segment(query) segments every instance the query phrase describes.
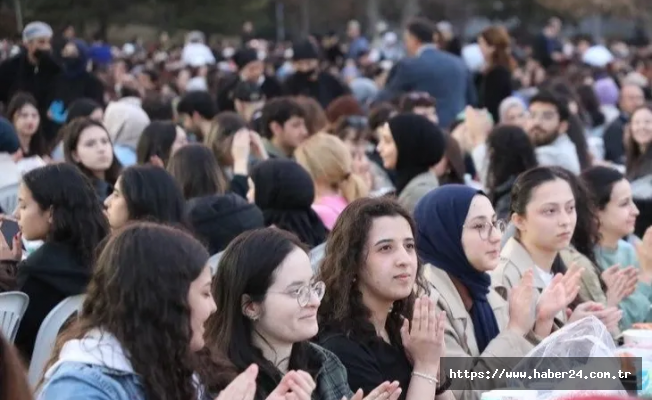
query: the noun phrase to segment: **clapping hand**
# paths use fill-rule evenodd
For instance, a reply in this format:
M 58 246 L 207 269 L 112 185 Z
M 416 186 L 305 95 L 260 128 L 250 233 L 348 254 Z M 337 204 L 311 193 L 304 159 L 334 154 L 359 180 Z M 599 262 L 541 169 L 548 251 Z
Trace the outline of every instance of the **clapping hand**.
M 446 322 L 446 316 L 444 311 L 437 312 L 435 302 L 426 296 L 415 299 L 413 315 L 410 323 L 406 318 L 400 331 L 404 348 L 409 358 L 414 361 L 414 369 L 426 374 L 435 375 L 438 373 L 440 358 L 445 353 L 444 336 L 444 330 Z
M 533 284 L 533 270 L 528 270 L 523 276 L 518 284 L 512 288 L 509 298 L 509 314 L 510 318 L 507 329 L 524 336 L 533 328 L 535 321 L 535 314 L 533 309 L 536 296 Z
M 403 390 L 399 386 L 399 381 L 392 382 L 394 383 L 385 382 L 380 385 L 372 391 L 365 397 L 364 397 L 362 389 L 359 389 L 352 398 L 348 399 L 344 396 L 341 400 L 398 400 Z

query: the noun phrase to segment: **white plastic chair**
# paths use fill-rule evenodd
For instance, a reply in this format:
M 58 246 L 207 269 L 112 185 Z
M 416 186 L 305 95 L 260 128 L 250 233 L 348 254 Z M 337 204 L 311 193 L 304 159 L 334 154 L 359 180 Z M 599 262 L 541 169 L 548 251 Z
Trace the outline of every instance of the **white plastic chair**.
M 17 207 L 18 203 L 18 196 L 19 182 L 6 186 L 0 187 L 0 206 L 6 215 L 12 215 Z
M 57 336 L 62 327 L 71 316 L 76 312 L 80 311 L 85 297 L 85 294 L 72 296 L 65 299 L 56 306 L 46 317 L 42 323 L 38 331 L 32 356 L 29 368 L 28 377 L 30 385 L 35 388 L 43 373 L 45 366 L 53 351 Z
M 8 342 L 13 343 L 18 330 L 19 324 L 29 304 L 29 296 L 24 293 L 16 291 L 10 292 L 0 293 L 0 329 Z

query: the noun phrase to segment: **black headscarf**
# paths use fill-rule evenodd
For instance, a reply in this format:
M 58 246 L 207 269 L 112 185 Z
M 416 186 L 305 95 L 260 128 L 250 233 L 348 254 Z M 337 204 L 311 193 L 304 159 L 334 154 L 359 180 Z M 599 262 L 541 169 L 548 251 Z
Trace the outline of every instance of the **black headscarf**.
M 397 149 L 396 176 L 396 191 L 399 195 L 413 178 L 427 171 L 442 159 L 446 146 L 446 137 L 439 127 L 424 116 L 411 113 L 404 113 L 391 118 L 388 122 Z
M 296 234 L 302 242 L 308 245 L 312 248 L 324 242 L 327 236 L 327 230 L 321 220 L 312 207 L 315 198 L 314 183 L 306 170 L 294 161 L 279 159 L 270 159 L 257 164 L 252 170 L 250 176 L 255 186 L 255 203 L 263 212 L 266 227 L 273 225 L 279 228 Z

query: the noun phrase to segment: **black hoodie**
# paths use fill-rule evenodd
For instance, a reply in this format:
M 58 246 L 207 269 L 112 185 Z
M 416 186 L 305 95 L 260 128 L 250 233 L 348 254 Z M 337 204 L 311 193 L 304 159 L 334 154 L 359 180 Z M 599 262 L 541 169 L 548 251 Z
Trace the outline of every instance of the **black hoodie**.
M 191 199 L 187 204 L 188 220 L 196 234 L 203 240 L 211 255 L 216 254 L 224 250 L 233 239 L 245 231 L 264 227 L 264 220 L 262 212 L 254 205 L 249 203 L 241 197 L 232 193 Z
M 63 243 L 46 242 L 32 254 L 18 265 L 18 290 L 28 295 L 30 300 L 28 307 L 20 323 L 15 342 L 25 360 L 30 360 L 38 331 L 43 321 L 50 311 L 66 298 L 83 293 L 90 279 L 92 271 L 91 265 L 84 265 L 79 258 L 75 249 Z

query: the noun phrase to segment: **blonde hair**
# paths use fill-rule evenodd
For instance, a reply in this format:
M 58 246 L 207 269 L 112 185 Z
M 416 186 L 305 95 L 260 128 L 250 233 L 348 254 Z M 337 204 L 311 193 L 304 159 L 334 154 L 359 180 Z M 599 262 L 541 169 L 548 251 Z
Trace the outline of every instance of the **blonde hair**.
M 323 133 L 317 133 L 302 143 L 295 151 L 294 155 L 298 163 L 308 171 L 314 182 L 319 182 L 330 186 L 335 189 L 339 189 L 343 197 L 349 202 L 368 196 L 369 189 L 361 177 L 352 172 L 353 161 L 349 150 L 344 142 L 334 135 Z

